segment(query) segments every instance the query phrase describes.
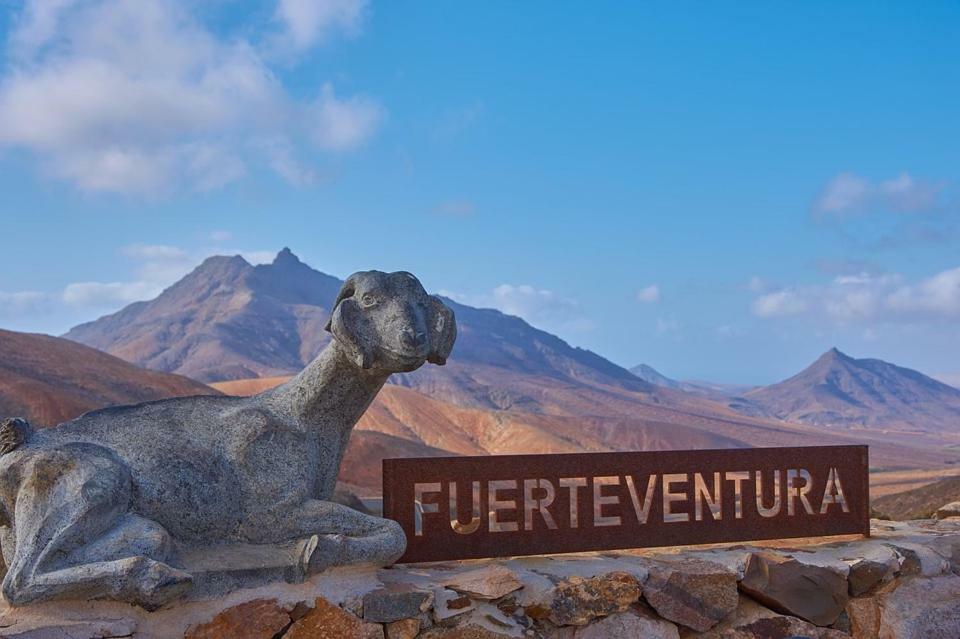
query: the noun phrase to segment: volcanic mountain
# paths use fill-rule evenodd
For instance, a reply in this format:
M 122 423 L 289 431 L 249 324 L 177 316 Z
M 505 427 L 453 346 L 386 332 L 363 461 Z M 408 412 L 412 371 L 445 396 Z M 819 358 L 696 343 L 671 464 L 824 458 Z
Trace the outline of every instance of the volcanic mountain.
M 833 348 L 800 373 L 782 382 L 748 392 L 741 399 L 730 404 L 753 414 L 764 413 L 784 420 L 824 426 L 838 427 L 957 433 L 960 429 L 960 391 L 911 369 L 904 368 L 876 359 L 855 359 Z
M 309 362 L 330 339 L 324 327 L 342 281 L 304 265 L 289 249 L 282 250 L 271 264 L 252 266 L 241 257 L 211 257 L 152 301 L 134 303 L 118 312 L 72 329 L 64 337 L 103 350 L 140 366 L 181 374 L 206 382 L 278 376 L 296 372 Z M 628 392 L 644 392 L 654 388 L 622 368 L 589 351 L 572 347 L 557 337 L 534 328 L 522 320 L 490 309 L 478 309 L 445 300 L 456 312 L 459 339 L 448 367 L 425 367 L 412 375 L 394 376 L 394 383 L 423 390 L 433 396 L 469 406 L 498 409 L 515 408 L 548 412 L 571 400 L 558 390 L 600 386 Z
M 140 366 L 185 375 L 204 382 L 278 375 L 298 370 L 320 350 L 329 336 L 323 329 L 341 281 L 305 266 L 288 250 L 283 250 L 270 265 L 252 266 L 240 256 L 213 256 L 152 301 L 134 303 L 115 313 L 72 329 L 64 337 L 110 353 Z
M 140 368 L 118 358 L 68 340 L 49 336 L 0 330 L 0 417 L 24 417 L 36 426 L 47 426 L 61 423 L 88 411 L 108 405 L 135 403 L 169 397 L 218 393 L 214 389 L 184 377 Z

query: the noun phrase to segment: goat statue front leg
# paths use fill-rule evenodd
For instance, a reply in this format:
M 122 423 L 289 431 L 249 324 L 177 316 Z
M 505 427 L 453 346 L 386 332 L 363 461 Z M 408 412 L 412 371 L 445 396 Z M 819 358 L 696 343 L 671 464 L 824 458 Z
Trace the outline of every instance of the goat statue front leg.
M 362 563 L 381 565 L 390 565 L 400 558 L 406 549 L 406 537 L 400 525 L 395 521 L 364 514 L 346 506 L 333 502 L 311 499 L 300 503 L 281 523 L 286 537 L 290 539 L 317 535 L 318 544 L 309 561 L 308 573 L 314 574 L 335 566 Z

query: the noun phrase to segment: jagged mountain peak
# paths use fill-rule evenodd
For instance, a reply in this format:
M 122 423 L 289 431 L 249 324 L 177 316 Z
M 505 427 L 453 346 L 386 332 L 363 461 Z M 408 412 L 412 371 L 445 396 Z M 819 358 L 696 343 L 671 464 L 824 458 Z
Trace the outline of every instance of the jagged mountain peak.
M 211 257 L 155 300 L 132 305 L 112 315 L 72 329 L 66 336 L 144 366 L 179 373 L 207 382 L 282 375 L 298 371 L 315 356 L 330 338 L 324 327 L 342 280 L 315 270 L 303 262 L 288 248 L 282 249 L 271 263 L 252 266 L 240 257 Z M 531 398 L 531 393 L 541 393 L 544 382 L 531 383 L 528 391 L 520 392 L 511 375 L 554 380 L 547 384 L 614 386 L 635 391 L 648 391 L 654 388 L 623 369 L 591 351 L 571 346 L 558 337 L 530 326 L 526 321 L 491 309 L 477 309 L 447 300 L 454 311 L 461 331 L 448 367 L 425 366 L 414 374 L 395 377 L 396 383 L 418 388 L 431 387 L 452 401 L 484 407 L 504 408 L 522 405 L 535 410 L 545 401 Z
M 826 363 L 845 362 L 854 361 L 854 358 L 841 351 L 836 347 L 832 347 L 818 358 L 817 363 Z

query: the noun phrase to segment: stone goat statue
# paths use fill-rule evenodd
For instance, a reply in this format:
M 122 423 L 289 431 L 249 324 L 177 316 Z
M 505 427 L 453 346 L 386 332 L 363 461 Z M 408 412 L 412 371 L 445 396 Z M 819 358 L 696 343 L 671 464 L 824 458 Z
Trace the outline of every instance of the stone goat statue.
M 58 598 L 111 598 L 154 609 L 187 593 L 195 584 L 188 557 L 208 554 L 229 559 L 208 561 L 229 570 L 230 557 L 261 556 L 266 548 L 291 548 L 295 574 L 282 577 L 294 581 L 332 566 L 359 562 L 385 564 L 393 562 L 405 551 L 405 535 L 396 522 L 364 514 L 330 501 L 350 432 L 392 373 L 413 371 L 428 361 L 443 365 L 457 336 L 453 312 L 437 298 L 428 295 L 413 274 L 370 271 L 350 275 L 340 291 L 327 328 L 333 339 L 310 365 L 286 384 L 252 397 L 203 396 L 171 399 L 94 411 L 50 429 L 34 430 L 22 419 L 8 419 L 0 427 L 0 542 L 7 569 L 1 591 L 13 606 Z M 264 582 L 264 576 L 246 566 L 225 590 Z

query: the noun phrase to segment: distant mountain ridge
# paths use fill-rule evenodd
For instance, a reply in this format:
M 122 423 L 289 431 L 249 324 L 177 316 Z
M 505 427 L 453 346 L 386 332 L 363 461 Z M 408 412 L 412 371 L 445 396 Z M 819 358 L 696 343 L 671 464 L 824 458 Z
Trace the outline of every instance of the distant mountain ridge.
M 120 359 L 71 341 L 51 336 L 0 330 L 0 417 L 25 417 L 36 426 L 49 426 L 64 422 L 88 411 L 114 404 L 129 404 L 175 396 L 217 394 L 216 390 L 185 377 L 139 368 Z
M 413 450 L 488 453 L 590 450 L 644 450 L 746 446 L 792 446 L 819 443 L 857 443 L 864 438 L 776 421 L 764 412 L 747 417 L 728 407 L 729 397 L 656 386 L 592 352 L 578 348 L 517 318 L 492 309 L 478 309 L 447 300 L 457 315 L 458 341 L 445 366 L 426 365 L 413 373 L 392 376 L 394 388 L 385 390 L 358 428 L 401 439 Z M 324 327 L 342 280 L 313 270 L 285 248 L 271 264 L 252 266 L 240 257 L 212 257 L 152 301 L 136 303 L 118 312 L 72 329 L 68 336 L 144 366 L 173 371 L 210 382 L 233 381 L 250 391 L 300 370 L 330 339 Z M 954 459 L 958 455 L 917 441 L 911 463 L 928 466 Z M 874 459 L 889 466 L 902 456 L 902 444 L 875 440 Z M 376 446 L 366 440 L 370 464 L 378 465 L 376 456 L 389 450 L 383 437 Z
M 730 405 L 748 414 L 765 414 L 789 421 L 826 426 L 953 432 L 960 432 L 960 390 L 913 370 L 875 359 L 855 359 L 833 348 L 800 373 L 780 383 L 750 391 Z
M 646 364 L 641 364 L 629 369 L 635 376 L 656 386 L 678 390 L 721 401 L 727 398 L 737 396 L 750 390 L 754 387 L 743 385 L 724 384 L 690 380 L 676 380 L 664 375 L 654 368 Z
M 105 351 L 142 366 L 184 375 L 206 382 L 277 376 L 297 372 L 319 352 L 330 338 L 324 327 L 342 280 L 310 268 L 285 247 L 271 264 L 252 266 L 241 257 L 212 256 L 152 301 L 134 303 L 117 312 L 71 329 L 64 337 Z M 609 386 L 639 393 L 653 388 L 626 370 L 589 351 L 572 347 L 559 338 L 531 326 L 521 319 L 490 309 L 479 309 L 445 300 L 456 312 L 459 332 L 455 349 L 447 368 L 427 366 L 413 374 L 393 377 L 395 383 L 428 391 L 450 401 L 486 408 L 545 410 L 540 385 Z M 529 380 L 543 379 L 551 382 L 515 384 L 503 377 L 504 370 Z

